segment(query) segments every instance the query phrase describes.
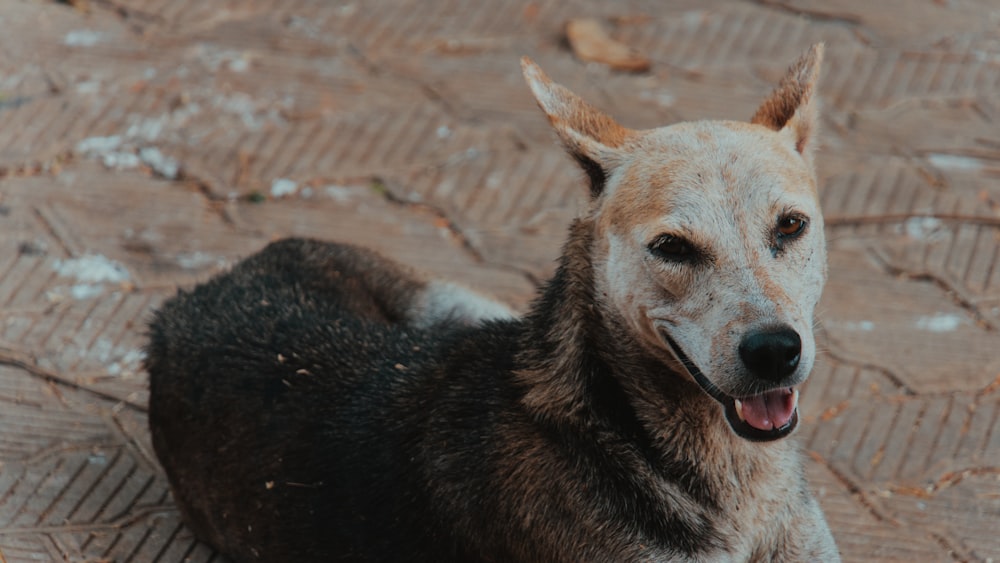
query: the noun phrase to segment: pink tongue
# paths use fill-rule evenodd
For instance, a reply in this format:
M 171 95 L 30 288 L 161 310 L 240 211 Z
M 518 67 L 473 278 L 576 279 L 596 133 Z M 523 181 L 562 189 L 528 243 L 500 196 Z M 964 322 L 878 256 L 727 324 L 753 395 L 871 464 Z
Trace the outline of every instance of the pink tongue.
M 761 430 L 769 430 L 783 427 L 789 423 L 795 410 L 795 402 L 791 388 L 786 388 L 751 397 L 741 399 L 743 419 L 751 426 Z

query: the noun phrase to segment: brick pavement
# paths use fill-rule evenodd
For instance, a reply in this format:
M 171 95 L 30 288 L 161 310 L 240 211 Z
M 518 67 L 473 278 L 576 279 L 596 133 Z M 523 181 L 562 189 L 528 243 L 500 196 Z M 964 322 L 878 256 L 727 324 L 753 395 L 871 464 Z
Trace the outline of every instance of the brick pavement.
M 581 176 L 557 146 L 519 77 L 518 56 L 531 55 L 553 76 L 635 128 L 685 119 L 747 117 L 791 60 L 817 39 L 827 41 L 827 61 L 821 89 L 825 110 L 820 170 L 830 246 L 830 279 L 818 320 L 824 354 L 803 393 L 805 423 L 798 436 L 809 455 L 809 476 L 848 561 L 1000 561 L 1000 122 L 1000 7 L 993 0 L 824 0 L 562 2 L 494 1 L 158 0 L 0 0 L 0 410 L 0 561 L 220 561 L 180 524 L 145 433 L 145 376 L 140 370 L 143 323 L 152 309 L 177 288 L 203 279 L 276 237 L 298 234 L 360 242 L 523 307 L 537 282 L 551 272 L 566 224 L 585 204 Z M 560 35 L 567 19 L 600 17 L 613 37 L 644 52 L 653 64 L 648 73 L 625 74 L 575 60 Z

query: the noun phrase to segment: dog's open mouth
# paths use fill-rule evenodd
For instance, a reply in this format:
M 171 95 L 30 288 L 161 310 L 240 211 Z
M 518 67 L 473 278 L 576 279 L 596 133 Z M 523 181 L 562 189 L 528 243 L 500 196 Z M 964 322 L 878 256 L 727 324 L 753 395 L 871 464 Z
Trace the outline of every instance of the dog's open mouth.
M 731 426 L 738 435 L 747 439 L 757 441 L 767 441 L 785 437 L 794 430 L 798 422 L 798 390 L 793 388 L 783 388 L 758 395 L 741 398 L 726 397 L 724 404 L 726 417 Z
M 798 390 L 791 387 L 777 389 L 751 396 L 733 397 L 723 392 L 704 376 L 700 370 L 665 331 L 660 332 L 684 367 L 703 390 L 723 406 L 727 421 L 736 434 L 745 439 L 760 442 L 771 441 L 783 438 L 792 433 L 798 424 Z

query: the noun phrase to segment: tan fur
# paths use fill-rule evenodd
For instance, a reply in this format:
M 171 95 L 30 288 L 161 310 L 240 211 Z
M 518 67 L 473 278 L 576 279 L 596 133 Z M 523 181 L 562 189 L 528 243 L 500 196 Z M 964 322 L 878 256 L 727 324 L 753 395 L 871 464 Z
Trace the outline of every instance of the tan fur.
M 811 152 L 812 146 L 808 141 L 815 137 L 816 109 L 813 94 L 819 75 L 819 70 L 824 51 L 823 44 L 817 44 L 812 47 L 809 52 L 797 61 L 788 72 L 775 91 L 760 107 L 751 119 L 751 123 L 763 125 L 777 131 L 784 129 L 794 133 L 796 150 L 800 153 L 811 163 Z
M 668 333 L 717 388 L 736 397 L 751 392 L 737 349 L 741 334 L 778 323 L 792 327 L 802 338 L 801 359 L 793 376 L 796 385 L 806 379 L 814 363 L 813 313 L 826 277 L 825 241 L 812 158 L 817 119 L 814 95 L 823 49 L 818 44 L 802 57 L 748 123 L 721 121 L 690 122 L 644 131 L 628 130 L 552 81 L 530 60 L 522 60 L 526 80 L 563 143 L 591 176 L 594 197 L 589 215 L 574 224 L 564 255 L 565 267 L 579 278 L 567 300 L 594 303 L 589 310 L 567 310 L 553 331 L 564 331 L 563 342 L 583 341 L 573 335 L 598 322 L 610 326 L 622 363 L 628 362 L 627 349 L 656 358 L 665 365 L 663 382 L 625 379 L 622 383 L 643 425 L 670 429 L 657 444 L 661 450 L 697 461 L 698 471 L 717 493 L 722 513 L 706 511 L 671 483 L 648 471 L 639 476 L 647 487 L 659 491 L 665 504 L 689 508 L 691 519 L 708 518 L 724 532 L 724 543 L 695 558 L 657 553 L 629 540 L 628 530 L 622 530 L 617 543 L 593 546 L 593 560 L 832 561 L 840 559 L 829 531 L 803 477 L 800 456 L 792 440 L 756 444 L 736 436 L 727 424 L 721 408 L 697 386 L 662 337 Z M 520 474 L 530 466 L 509 466 L 511 487 L 521 487 L 526 497 L 540 499 L 537 506 L 523 506 L 523 521 L 552 503 L 566 507 L 583 528 L 601 526 L 597 510 L 589 512 L 579 494 Z M 575 386 L 547 380 L 573 370 L 562 368 L 520 374 L 536 391 L 525 402 L 539 413 L 567 412 L 583 402 Z M 682 237 L 704 253 L 706 263 L 695 268 L 659 260 L 650 255 L 649 244 L 664 233 Z M 788 212 L 808 218 L 806 233 L 777 252 L 770 238 L 779 219 Z M 521 460 L 534 454 L 515 448 L 538 440 L 511 440 L 510 460 Z M 561 360 L 569 367 L 575 360 L 568 352 Z

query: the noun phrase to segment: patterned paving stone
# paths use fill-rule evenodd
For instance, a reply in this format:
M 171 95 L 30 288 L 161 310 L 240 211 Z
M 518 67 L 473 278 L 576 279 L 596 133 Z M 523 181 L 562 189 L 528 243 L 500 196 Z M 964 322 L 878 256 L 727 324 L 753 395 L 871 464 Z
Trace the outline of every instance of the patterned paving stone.
M 182 526 L 152 452 L 145 426 L 146 383 L 141 370 L 143 327 L 152 310 L 179 287 L 191 286 L 280 236 L 312 236 L 365 244 L 437 276 L 452 278 L 522 309 L 554 264 L 567 224 L 588 205 L 581 174 L 563 153 L 521 81 L 518 58 L 529 54 L 558 79 L 633 128 L 651 127 L 684 119 L 747 118 L 793 57 L 815 40 L 828 43 L 823 81 L 824 135 L 818 163 L 830 245 L 830 277 L 818 319 L 822 355 L 802 395 L 803 426 L 798 437 L 809 456 L 809 476 L 847 561 L 987 561 L 1000 559 L 995 523 L 1000 515 L 1000 340 L 1000 141 L 995 124 L 1000 118 L 1000 11 L 992 0 L 933 2 L 837 0 L 528 1 L 386 0 L 363 2 L 292 1 L 93 0 L 86 2 L 5 2 L 0 25 L 0 377 L 0 561 L 222 561 Z M 563 43 L 566 20 L 596 16 L 612 37 L 644 52 L 654 64 L 646 74 L 621 73 L 575 60 Z
M 896 276 L 863 250 L 830 252 L 831 276 L 822 306 L 825 310 L 821 321 L 829 336 L 831 348 L 865 363 L 882 367 L 893 373 L 912 391 L 918 393 L 936 393 L 952 390 L 972 391 L 984 388 L 996 378 L 1000 365 L 995 350 L 1000 341 L 995 330 L 985 330 L 976 315 L 949 297 L 948 288 L 919 277 Z M 835 307 L 834 301 L 865 304 L 854 308 Z
M 4 204 L 11 210 L 6 219 L 24 217 L 27 229 L 18 242 L 39 246 L 38 251 L 22 252 L 22 260 L 45 264 L 32 275 L 39 276 L 30 287 L 51 289 L 54 297 L 74 292 L 74 282 L 96 285 L 89 290 L 78 288 L 77 296 L 98 293 L 98 289 L 171 287 L 186 278 L 192 281 L 224 265 L 229 257 L 246 253 L 252 247 L 227 224 L 223 206 L 208 201 L 195 185 L 172 184 L 153 177 L 148 166 L 139 164 L 132 170 L 106 170 L 99 163 L 85 162 L 67 167 L 58 174 L 9 179 L 4 182 Z
M 808 466 L 808 475 L 817 496 L 821 502 L 827 519 L 833 529 L 838 546 L 845 555 L 858 554 L 858 560 L 898 561 L 951 560 L 953 556 L 949 549 L 932 537 L 908 535 L 905 525 L 888 517 L 883 512 L 871 510 L 860 497 L 845 490 L 845 483 L 821 463 L 813 463 Z
M 260 205 L 241 205 L 234 211 L 233 218 L 237 227 L 258 232 L 269 240 L 289 236 L 314 237 L 366 245 L 428 274 L 462 283 L 473 289 L 498 298 L 517 307 L 524 307 L 532 293 L 532 285 L 526 276 L 517 270 L 485 260 L 475 252 L 469 252 L 467 239 L 448 220 L 432 209 L 415 208 L 409 221 L 394 220 L 400 205 L 389 202 L 385 196 L 385 187 L 380 184 L 362 184 L 350 186 L 323 186 L 309 189 L 313 195 Z
M 0 547 L 7 561 L 70 560 L 152 561 L 174 551 L 172 560 L 181 561 L 186 553 L 212 554 L 202 546 L 194 545 L 188 533 L 184 531 L 170 502 L 165 480 L 151 458 L 136 448 L 117 421 L 120 406 L 81 390 L 68 388 L 29 374 L 24 370 L 0 365 L 0 423 L 4 430 L 0 438 Z
M 398 198 L 413 203 L 430 205 L 440 210 L 455 223 L 467 239 L 490 263 L 524 266 L 539 280 L 551 273 L 569 222 L 588 208 L 585 180 L 581 173 L 560 148 L 553 144 L 548 147 L 536 147 L 531 150 L 474 152 L 439 166 L 419 168 L 408 178 L 390 180 L 386 187 Z

